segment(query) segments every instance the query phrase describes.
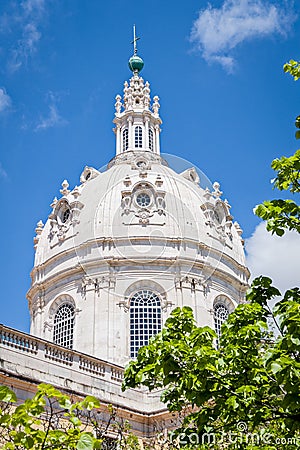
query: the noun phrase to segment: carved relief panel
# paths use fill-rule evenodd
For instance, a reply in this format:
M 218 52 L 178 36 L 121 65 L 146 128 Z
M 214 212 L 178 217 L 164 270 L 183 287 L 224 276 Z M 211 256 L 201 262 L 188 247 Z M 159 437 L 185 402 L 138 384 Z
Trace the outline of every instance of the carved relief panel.
M 143 226 L 152 225 L 165 225 L 165 191 L 160 188 L 161 184 L 159 179 L 159 183 L 154 185 L 144 179 L 133 186 L 132 187 L 130 178 L 128 176 L 124 181 L 126 189 L 122 190 L 121 208 L 123 219 L 123 225 L 139 225 Z

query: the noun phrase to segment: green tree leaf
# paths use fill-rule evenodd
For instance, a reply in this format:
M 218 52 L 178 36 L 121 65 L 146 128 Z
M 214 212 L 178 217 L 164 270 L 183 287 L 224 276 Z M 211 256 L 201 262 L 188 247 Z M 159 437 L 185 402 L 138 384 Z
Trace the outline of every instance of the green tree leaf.
M 76 447 L 77 450 L 92 450 L 94 447 L 94 440 L 93 436 L 88 433 L 82 433 Z
M 7 402 L 16 402 L 17 399 L 15 393 L 10 389 L 6 386 L 0 386 L 0 401 Z

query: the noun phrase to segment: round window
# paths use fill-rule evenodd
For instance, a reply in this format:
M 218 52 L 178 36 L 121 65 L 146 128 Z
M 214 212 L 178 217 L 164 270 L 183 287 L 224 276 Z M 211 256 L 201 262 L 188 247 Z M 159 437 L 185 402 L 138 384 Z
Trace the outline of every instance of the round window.
M 150 196 L 146 193 L 141 193 L 137 195 L 136 200 L 137 204 L 141 207 L 145 207 L 149 206 L 151 201 Z

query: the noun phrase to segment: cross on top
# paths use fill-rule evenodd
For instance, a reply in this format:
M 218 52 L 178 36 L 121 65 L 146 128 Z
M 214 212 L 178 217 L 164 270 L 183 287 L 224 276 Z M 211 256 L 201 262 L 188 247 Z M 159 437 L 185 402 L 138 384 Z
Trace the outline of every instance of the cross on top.
M 136 28 L 134 24 L 133 26 L 133 36 L 134 38 L 132 42 L 130 43 L 133 44 L 134 48 L 134 55 L 138 54 L 137 53 L 137 47 L 136 43 L 138 39 L 139 41 L 140 37 L 136 37 Z

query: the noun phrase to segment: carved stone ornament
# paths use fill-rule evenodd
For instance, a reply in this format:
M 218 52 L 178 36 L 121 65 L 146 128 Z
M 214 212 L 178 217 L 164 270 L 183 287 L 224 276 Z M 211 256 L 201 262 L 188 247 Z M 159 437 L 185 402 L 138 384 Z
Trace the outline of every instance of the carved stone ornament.
M 83 203 L 76 199 L 76 200 L 70 203 L 71 215 L 71 222 L 73 227 L 78 224 L 80 223 L 79 218 L 80 212 L 84 206 Z M 74 196 L 74 193 L 73 194 Z
M 149 111 L 151 109 L 156 117 L 159 117 L 159 111 L 160 105 L 158 96 L 153 96 L 153 103 L 151 108 L 150 86 L 148 81 L 144 82 L 143 78 L 136 74 L 135 74 L 130 78 L 129 83 L 126 81 L 124 82 L 123 97 L 123 103 L 120 95 L 116 95 L 115 110 L 115 115 L 119 116 L 129 111 L 136 110 L 140 110 Z
M 149 159 L 142 155 L 140 155 L 132 161 L 131 168 L 134 170 L 138 170 L 141 172 L 148 171 L 146 170 L 151 170 L 151 162 Z
M 93 167 L 85 166 L 85 167 L 80 177 L 80 182 L 83 183 L 95 178 L 101 173 Z
M 213 196 L 217 198 L 222 197 L 220 196 L 224 193 L 221 191 L 220 190 L 220 183 L 218 182 L 214 182 L 213 185 L 214 191 L 212 193 Z
M 212 198 L 212 194 L 209 189 L 210 188 L 206 187 L 204 195 L 204 197 L 208 203 Z
M 140 161 L 147 161 L 147 170 L 150 170 L 151 166 L 151 163 L 160 164 L 168 167 L 168 162 L 159 155 L 152 152 L 143 152 L 142 156 L 141 152 L 137 151 L 127 151 L 116 156 L 111 160 L 107 166 L 108 169 L 115 165 L 122 164 L 126 163 L 131 165 L 131 169 L 140 170 L 139 166 L 135 164 Z
M 121 100 L 121 96 L 119 94 L 115 97 L 116 101 L 115 106 L 116 115 L 119 115 L 121 112 L 122 104 Z
M 230 213 L 230 206 L 227 200 L 223 201 L 219 197 L 223 194 L 220 190 L 220 184 L 216 182 L 213 185 L 214 191 L 211 193 L 207 187 L 205 191 L 204 197 L 206 201 L 201 205 L 205 218 L 205 223 L 208 227 L 216 232 L 215 236 L 209 232 L 208 233 L 209 235 L 218 239 L 224 244 L 228 238 L 231 242 L 233 238 L 232 231 L 232 221 L 233 217 Z
M 161 295 L 160 293 L 161 303 L 161 309 L 163 312 L 167 312 L 168 308 L 170 308 L 174 306 L 175 304 L 171 301 L 166 298 L 166 295 Z M 128 312 L 130 309 L 130 297 L 125 297 L 124 299 L 118 302 L 118 306 L 123 309 L 125 313 L 129 313 Z
M 130 177 L 127 175 L 124 180 L 123 182 L 126 187 L 130 186 L 132 183 Z
M 30 307 L 32 316 L 35 317 L 39 314 L 42 314 L 45 304 L 45 298 L 44 296 L 45 294 L 43 290 L 40 290 L 39 293 L 32 302 Z
M 114 289 L 115 287 L 116 282 L 116 278 L 114 274 L 112 273 L 108 273 L 108 274 L 96 276 L 97 277 L 92 277 L 87 275 L 82 278 L 81 283 L 81 293 L 84 298 L 86 297 L 86 294 L 90 291 L 94 292 L 100 295 L 100 290 L 105 289 Z
M 60 189 L 60 193 L 64 196 L 67 196 L 68 195 L 70 191 L 68 190 L 69 184 L 67 180 L 64 180 L 62 183 L 62 189 Z
M 37 224 L 37 226 L 35 230 L 36 234 L 36 236 L 34 238 L 34 247 L 36 250 L 40 237 L 40 236 L 43 230 L 44 225 L 42 221 L 40 220 Z
M 159 110 L 160 106 L 159 102 L 159 98 L 158 96 L 154 96 L 153 99 L 153 103 L 152 108 L 154 115 L 158 116 L 159 114 Z
M 76 201 L 77 199 L 81 194 L 80 190 L 79 190 L 78 186 L 76 186 L 71 193 Z
M 244 239 L 242 237 L 243 230 L 242 229 L 237 221 L 235 221 L 234 224 L 233 224 L 237 232 L 240 237 L 242 243 L 244 246 Z
M 51 332 L 53 328 L 53 322 L 51 321 L 44 321 L 44 327 L 43 325 L 44 332 L 47 330 Z
M 66 239 L 69 234 L 69 230 L 75 226 L 79 223 L 79 218 L 80 212 L 84 205 L 78 199 L 80 192 L 77 186 L 71 194 L 75 200 L 70 202 L 64 197 L 57 201 L 56 197 L 51 205 L 53 209 L 51 214 L 49 216 L 50 226 L 49 239 L 53 244 L 62 243 Z
M 205 296 L 206 295 L 208 291 L 208 281 L 206 280 L 202 277 L 190 275 L 186 275 L 184 276 L 176 276 L 174 281 L 176 290 L 177 289 L 190 289 L 192 293 L 193 292 L 198 291 L 203 292 Z
M 158 174 L 155 182 L 156 186 L 161 187 L 163 183 L 163 181 L 161 175 Z
M 181 176 L 190 181 L 198 185 L 200 182 L 200 178 L 195 168 L 194 167 L 186 170 L 179 174 L 181 175 Z
M 127 177 L 125 178 L 127 189 L 124 189 L 121 193 L 122 197 L 121 200 L 121 213 L 124 218 L 123 224 L 128 225 L 138 225 L 147 226 L 148 224 L 163 225 L 165 224 L 165 220 L 161 218 L 165 216 L 165 192 L 156 185 L 154 186 L 147 181 L 142 181 L 133 186 L 128 183 Z M 162 185 L 162 181 L 160 178 L 158 185 Z

